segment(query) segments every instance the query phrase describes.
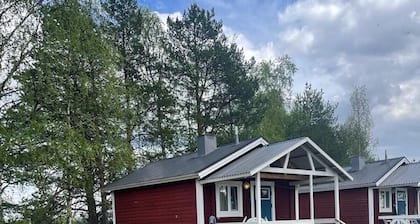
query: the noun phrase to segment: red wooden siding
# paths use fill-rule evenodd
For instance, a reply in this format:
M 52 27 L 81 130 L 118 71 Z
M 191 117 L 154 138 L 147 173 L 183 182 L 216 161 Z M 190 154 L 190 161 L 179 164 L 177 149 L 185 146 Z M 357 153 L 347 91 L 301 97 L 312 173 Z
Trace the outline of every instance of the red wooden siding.
M 289 220 L 294 218 L 294 188 L 289 186 L 289 182 L 287 181 L 277 181 L 275 184 L 275 197 L 276 219 L 279 220 Z
M 196 213 L 196 204 L 195 181 L 188 180 L 180 182 L 130 189 L 115 192 L 115 208 L 117 223 L 120 224 L 157 224 L 168 223 L 191 224 L 196 223 L 197 218 Z
M 417 208 L 417 189 L 411 187 L 407 189 L 408 205 L 408 214 L 416 214 L 418 213 Z
M 358 189 L 340 190 L 340 210 L 341 220 L 347 223 L 352 224 L 369 224 L 368 201 L 368 192 L 367 188 L 362 188 Z M 334 192 L 330 191 L 331 192 L 318 192 L 314 193 L 315 218 L 331 218 L 335 217 L 334 211 Z M 309 198 L 309 194 L 301 194 L 299 199 L 300 209 L 300 218 L 310 218 Z

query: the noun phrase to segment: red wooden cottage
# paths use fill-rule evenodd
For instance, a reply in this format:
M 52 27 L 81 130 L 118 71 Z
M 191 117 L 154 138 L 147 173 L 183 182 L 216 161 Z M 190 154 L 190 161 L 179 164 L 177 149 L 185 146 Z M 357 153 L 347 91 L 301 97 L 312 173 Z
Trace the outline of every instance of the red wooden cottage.
M 407 159 L 403 157 L 370 162 L 366 162 L 360 157 L 354 157 L 352 160 L 352 166 L 346 169 L 354 179 L 353 181 L 345 181 L 340 183 L 340 210 L 341 218 L 345 223 L 369 224 L 392 223 L 407 224 L 420 223 L 420 216 L 418 215 L 420 211 L 420 163 L 409 163 Z M 333 214 L 328 208 L 334 207 L 333 194 L 333 187 L 330 183 L 315 186 L 314 203 L 320 207 L 315 213 L 315 218 L 328 217 Z M 302 190 L 303 194 L 299 197 L 304 205 L 309 199 L 308 188 Z M 309 214 L 301 214 L 306 218 Z M 305 211 L 307 208 L 301 207 Z
M 312 141 L 306 137 L 270 144 L 262 138 L 256 138 L 218 147 L 214 136 L 203 136 L 198 138 L 198 148 L 197 152 L 178 157 L 155 162 L 135 171 L 127 176 L 108 185 L 102 190 L 111 192 L 113 200 L 113 211 L 114 223 L 123 224 L 135 223 L 142 224 L 164 223 L 203 224 L 212 221 L 219 223 L 239 223 L 246 222 L 253 223 L 340 223 L 340 207 L 339 181 L 353 180 L 351 176 Z M 315 185 L 324 183 L 333 183 L 334 189 L 332 199 L 333 205 L 326 208 L 315 203 L 313 190 Z M 321 219 L 315 219 L 315 215 L 318 208 L 328 211 L 328 216 Z M 301 199 L 300 192 L 306 186 L 308 190 L 308 202 Z

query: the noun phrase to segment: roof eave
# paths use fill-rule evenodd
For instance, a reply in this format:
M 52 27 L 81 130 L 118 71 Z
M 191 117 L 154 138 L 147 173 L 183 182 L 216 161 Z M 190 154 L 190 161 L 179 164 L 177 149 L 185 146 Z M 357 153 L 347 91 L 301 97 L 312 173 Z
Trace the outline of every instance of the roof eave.
M 380 186 L 396 169 L 405 163 L 409 163 L 408 159 L 404 157 L 405 158 L 403 158 L 394 166 L 387 172 L 375 183 L 376 186 Z
M 198 178 L 198 173 L 193 173 L 195 174 L 191 174 L 173 177 L 158 179 L 142 182 L 130 184 L 123 185 L 112 187 L 106 187 L 106 186 L 100 191 L 104 192 L 111 192 L 115 191 L 122 190 L 139 187 L 154 185 L 160 184 L 169 183 L 186 180 L 194 179 Z

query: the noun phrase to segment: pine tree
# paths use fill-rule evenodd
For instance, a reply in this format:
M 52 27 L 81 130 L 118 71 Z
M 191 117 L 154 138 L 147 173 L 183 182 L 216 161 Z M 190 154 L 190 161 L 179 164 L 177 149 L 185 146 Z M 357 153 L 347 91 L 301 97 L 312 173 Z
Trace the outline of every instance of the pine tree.
M 247 75 L 251 65 L 244 60 L 242 52 L 234 43 L 229 43 L 222 30 L 222 23 L 216 20 L 214 10 L 203 10 L 195 4 L 192 4 L 189 9 L 185 11 L 181 19 L 174 19 L 168 18 L 168 32 L 170 44 L 171 62 L 174 66 L 173 74 L 178 80 L 178 96 L 185 121 L 186 130 L 190 149 L 194 148 L 196 136 L 209 132 L 215 134 L 224 130 L 228 126 L 236 123 L 238 119 L 237 114 L 238 110 L 250 101 L 258 87 L 253 78 Z

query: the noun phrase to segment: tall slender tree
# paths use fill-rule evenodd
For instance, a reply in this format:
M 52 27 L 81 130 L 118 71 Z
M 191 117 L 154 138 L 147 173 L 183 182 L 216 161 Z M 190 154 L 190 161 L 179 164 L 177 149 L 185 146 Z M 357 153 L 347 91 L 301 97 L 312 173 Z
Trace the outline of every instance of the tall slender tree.
M 351 107 L 351 111 L 350 115 L 345 123 L 341 127 L 340 133 L 344 146 L 348 152 L 349 156 L 362 156 L 368 159 L 373 159 L 372 150 L 375 143 L 371 131 L 373 126 L 373 122 L 370 110 L 370 108 L 367 96 L 367 90 L 365 86 L 355 86 L 350 99 Z
M 247 76 L 250 65 L 244 60 L 242 51 L 233 43 L 229 43 L 222 30 L 222 23 L 216 20 L 214 10 L 205 10 L 193 3 L 189 9 L 185 11 L 182 17 L 174 19 L 168 18 L 168 32 L 170 44 L 171 62 L 174 66 L 173 74 L 178 79 L 179 99 L 184 117 L 190 148 L 194 145 L 195 136 L 204 134 L 208 132 L 216 133 L 222 130 L 229 123 L 235 123 L 235 114 L 240 106 L 247 103 L 257 89 L 257 83 L 253 81 L 253 77 Z
M 176 111 L 176 100 L 174 90 L 174 81 L 169 74 L 168 55 L 165 49 L 167 42 L 166 35 L 163 29 L 159 18 L 149 10 L 138 5 L 136 0 L 112 0 L 104 4 L 106 11 L 108 15 L 105 21 L 105 27 L 110 38 L 114 43 L 120 55 L 119 68 L 122 72 L 123 76 L 125 105 L 124 103 L 126 135 L 128 142 L 136 149 L 143 148 L 150 146 L 148 150 L 143 150 L 149 159 L 158 158 L 165 158 L 168 154 L 172 154 L 177 145 L 176 138 L 177 134 Z M 160 150 L 152 150 L 156 148 Z

